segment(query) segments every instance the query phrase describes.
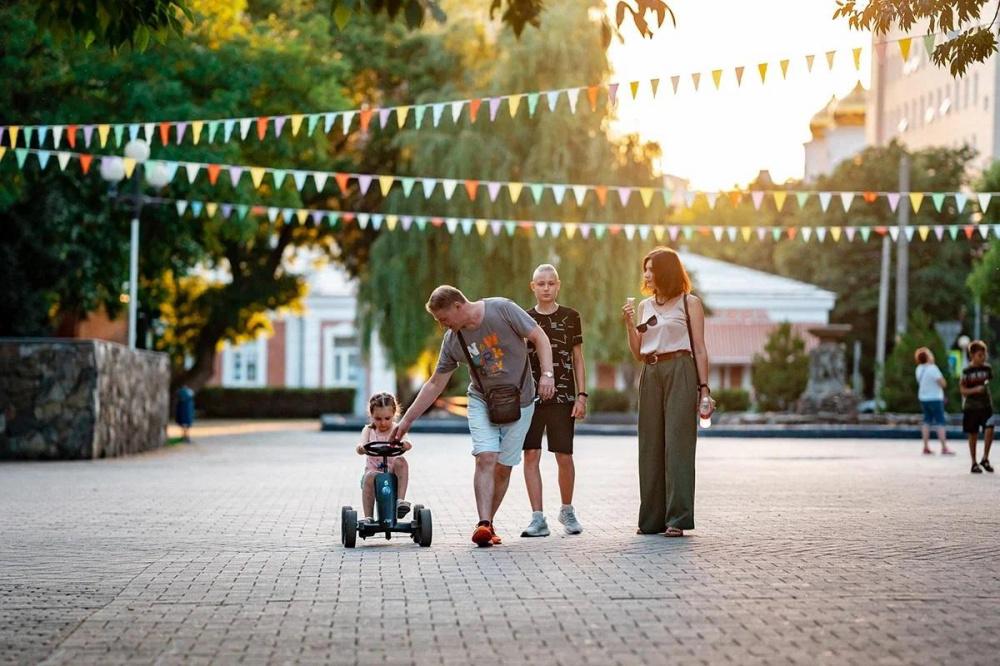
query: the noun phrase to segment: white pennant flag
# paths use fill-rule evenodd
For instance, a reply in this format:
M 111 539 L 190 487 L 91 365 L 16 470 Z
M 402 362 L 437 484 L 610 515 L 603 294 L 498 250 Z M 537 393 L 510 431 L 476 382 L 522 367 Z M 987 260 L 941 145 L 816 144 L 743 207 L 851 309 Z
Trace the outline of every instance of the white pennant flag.
M 566 185 L 553 185 L 552 188 L 553 196 L 556 203 L 561 205 L 566 191 Z
M 957 192 L 954 194 L 957 211 L 960 215 L 962 213 L 968 200 L 968 196 L 965 193 Z
M 555 90 L 546 92 L 546 96 L 548 107 L 550 111 L 555 111 L 557 105 L 560 92 L 559 90 Z
M 819 199 L 822 211 L 826 212 L 832 197 L 832 193 L 828 192 L 819 192 Z
M 425 178 L 421 180 L 421 184 L 425 199 L 430 199 L 436 186 L 437 181 L 435 179 Z
M 347 111 L 342 113 L 342 130 L 344 134 L 349 133 L 352 122 L 356 112 L 354 111 Z
M 241 140 L 246 140 L 253 119 L 245 118 L 240 120 L 239 124 L 240 134 Z M 148 130 L 147 133 L 148 136 Z
M 548 228 L 548 223 L 544 222 L 539 222 L 535 224 L 536 235 L 538 238 L 542 238 L 546 235 Z
M 724 233 L 724 228 L 720 226 L 715 226 L 717 227 L 713 227 L 712 233 L 716 241 L 721 241 Z
M 580 90 L 579 88 L 571 88 L 567 90 L 567 96 L 569 103 L 571 114 L 575 114 L 578 99 Z
M 57 153 L 57 159 L 60 169 L 64 171 L 69 161 L 70 157 L 70 153 L 61 151 Z
M 459 118 L 461 115 L 462 109 L 465 103 L 464 101 L 457 101 L 451 103 L 451 114 L 453 122 L 457 123 Z
M 991 193 L 981 193 L 977 195 L 980 211 L 984 213 L 986 212 L 989 206 L 991 201 L 992 195 Z
M 845 212 L 849 212 L 852 203 L 855 196 L 855 192 L 841 192 L 839 195 Z
M 442 186 L 446 199 L 450 201 L 459 181 L 453 179 L 442 179 Z
M 572 188 L 574 197 L 578 206 L 582 206 L 587 193 L 587 186 L 575 185 Z
M 317 192 L 322 192 L 328 179 L 329 174 L 322 172 L 313 172 L 312 175 Z

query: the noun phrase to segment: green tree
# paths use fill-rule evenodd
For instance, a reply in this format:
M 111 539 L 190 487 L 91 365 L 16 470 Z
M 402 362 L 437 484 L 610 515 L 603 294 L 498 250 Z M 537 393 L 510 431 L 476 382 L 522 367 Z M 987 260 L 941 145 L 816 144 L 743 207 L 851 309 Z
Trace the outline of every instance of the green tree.
M 862 30 L 870 30 L 876 35 L 883 35 L 893 30 L 907 32 L 918 22 L 927 20 L 929 32 L 959 33 L 935 47 L 932 58 L 938 66 L 948 66 L 955 77 L 963 75 L 971 63 L 987 61 L 997 50 L 997 13 L 988 25 L 982 26 L 983 10 L 989 0 L 867 0 L 863 4 L 855 0 L 838 0 L 834 18 L 847 18 L 851 27 Z
M 793 331 L 790 323 L 784 321 L 769 335 L 763 354 L 755 354 L 752 363 L 752 380 L 758 409 L 762 411 L 786 410 L 792 408 L 805 389 L 808 381 L 809 367 L 809 358 L 805 350 L 805 342 Z
M 930 349 L 942 373 L 949 381 L 946 391 L 947 403 L 954 410 L 960 408 L 960 398 L 957 381 L 949 376 L 946 352 L 939 335 L 934 331 L 932 322 L 926 313 L 918 311 L 911 316 L 907 332 L 900 337 L 886 362 L 883 396 L 888 412 L 900 412 L 917 413 L 921 411 L 917 393 L 915 370 L 915 353 L 918 348 L 925 347 Z
M 450 233 L 429 225 L 424 232 L 384 232 L 372 246 L 369 268 L 361 273 L 360 298 L 366 330 L 379 329 L 393 365 L 402 371 L 414 365 L 426 351 L 437 348 L 440 333 L 422 306 L 433 287 L 446 282 L 460 287 L 472 298 L 499 295 L 510 297 L 526 307 L 533 303 L 528 285 L 533 268 L 540 262 L 556 263 L 563 285 L 563 301 L 581 310 L 589 359 L 623 361 L 627 353 L 622 334 L 620 308 L 626 297 L 638 292 L 640 258 L 656 243 L 627 239 L 621 234 L 607 236 L 598 242 L 568 236 L 538 238 L 522 230 L 509 234 Z M 397 139 L 408 160 L 400 167 L 425 172 L 430 163 L 441 177 L 493 180 L 654 185 L 651 163 L 659 148 L 628 137 L 618 142 L 609 138 L 604 124 L 609 111 L 602 100 L 603 113 L 538 114 L 529 119 L 525 101 L 515 122 L 504 112 L 492 123 L 404 132 Z M 494 45 L 486 35 L 469 41 L 466 23 L 453 13 L 444 43 L 461 55 L 469 88 L 493 90 L 557 87 L 582 78 L 597 81 L 609 74 L 608 62 L 597 35 L 587 31 L 588 9 L 600 3 L 564 0 L 550 3 L 542 20 L 549 29 L 525 34 L 518 40 L 507 30 Z M 602 221 L 611 209 L 616 218 L 648 223 L 654 219 L 635 195 L 624 210 L 615 203 L 600 207 L 591 194 L 582 208 L 573 203 L 571 192 L 560 205 L 547 194 L 536 206 L 527 186 L 516 204 L 503 191 L 494 203 L 481 194 L 471 202 L 460 187 L 449 201 L 438 189 L 432 199 L 417 207 L 400 194 L 393 194 L 385 206 L 388 213 L 522 220 Z M 457 84 L 447 92 L 460 98 L 467 90 Z M 582 95 L 577 104 L 589 104 Z M 579 35 L 566 41 L 564 34 Z

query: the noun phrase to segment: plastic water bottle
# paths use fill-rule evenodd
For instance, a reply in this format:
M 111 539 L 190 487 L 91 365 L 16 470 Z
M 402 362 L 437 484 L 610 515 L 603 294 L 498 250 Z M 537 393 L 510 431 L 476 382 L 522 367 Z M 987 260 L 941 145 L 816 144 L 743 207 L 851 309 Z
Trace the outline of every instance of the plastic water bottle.
M 711 413 L 712 409 L 710 396 L 705 396 L 701 401 L 699 407 L 699 426 L 704 429 L 710 428 L 712 424 L 711 417 Z

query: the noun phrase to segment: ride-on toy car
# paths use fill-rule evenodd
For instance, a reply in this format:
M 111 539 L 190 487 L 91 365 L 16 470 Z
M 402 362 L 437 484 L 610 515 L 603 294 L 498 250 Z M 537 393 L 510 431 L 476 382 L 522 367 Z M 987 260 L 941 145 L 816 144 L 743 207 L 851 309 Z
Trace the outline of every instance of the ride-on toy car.
M 392 533 L 409 534 L 414 541 L 423 547 L 430 547 L 432 539 L 432 519 L 430 509 L 417 504 L 412 507 L 412 519 L 408 522 L 400 522 L 397 518 L 397 476 L 389 471 L 388 458 L 402 455 L 404 450 L 400 442 L 370 442 L 363 447 L 368 455 L 380 456 L 379 472 L 373 478 L 375 497 L 376 517 L 372 520 L 358 520 L 356 511 L 350 506 L 342 506 L 341 527 L 342 544 L 348 548 L 355 548 L 357 535 L 364 539 L 379 533 L 384 533 L 386 540 L 391 539 Z

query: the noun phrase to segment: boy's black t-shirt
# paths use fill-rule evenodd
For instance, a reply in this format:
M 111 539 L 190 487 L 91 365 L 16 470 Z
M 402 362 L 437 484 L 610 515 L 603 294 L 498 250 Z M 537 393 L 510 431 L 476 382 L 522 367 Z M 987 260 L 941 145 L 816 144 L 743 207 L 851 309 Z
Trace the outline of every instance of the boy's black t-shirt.
M 966 396 L 964 403 L 964 410 L 988 410 L 992 411 L 993 407 L 989 386 L 985 384 L 992 379 L 992 368 L 987 364 L 980 366 L 967 366 L 962 372 L 961 385 L 967 388 L 973 388 L 979 386 L 986 385 L 985 392 Z
M 560 305 L 554 313 L 541 315 L 534 306 L 526 312 L 539 324 L 549 338 L 552 348 L 555 391 L 553 398 L 542 402 L 546 404 L 570 404 L 575 401 L 577 392 L 572 355 L 573 347 L 583 342 L 581 321 L 579 313 L 573 309 Z M 540 376 L 540 367 L 538 358 L 533 345 L 529 342 L 530 358 L 533 377 L 537 383 Z

